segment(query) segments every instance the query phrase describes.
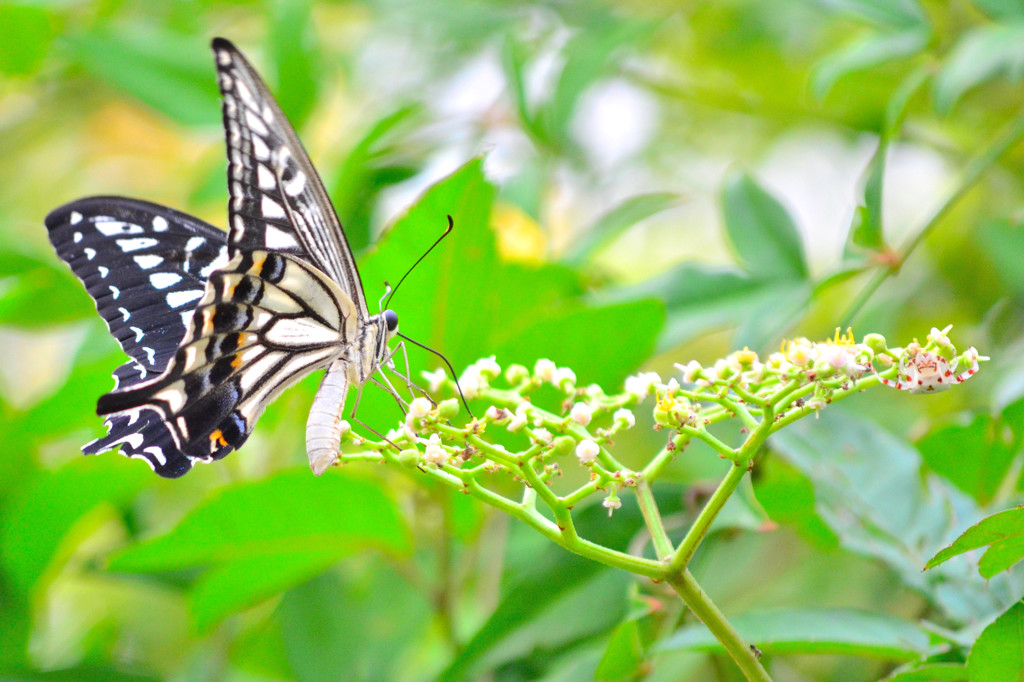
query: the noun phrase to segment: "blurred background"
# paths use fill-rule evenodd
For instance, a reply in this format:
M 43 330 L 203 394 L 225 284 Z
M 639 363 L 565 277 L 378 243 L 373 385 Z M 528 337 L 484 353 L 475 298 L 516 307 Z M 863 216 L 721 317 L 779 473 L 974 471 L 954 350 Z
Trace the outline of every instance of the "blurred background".
M 1022 592 L 1020 571 L 984 583 L 967 560 L 921 575 L 923 563 L 968 524 L 1021 501 L 1024 366 L 1021 362 L 1024 235 L 1021 231 L 1024 4 L 1009 1 L 815 0 L 684 2 L 491 2 L 463 0 L 0 2 L 0 436 L 0 668 L 30 679 L 314 680 L 331 679 L 737 679 L 730 662 L 702 648 L 687 616 L 659 586 L 584 562 L 472 499 L 387 468 L 355 464 L 315 479 L 304 470 L 304 415 L 320 377 L 311 377 L 271 406 L 242 452 L 170 482 L 115 454 L 83 458 L 78 447 L 104 432 L 94 407 L 123 358 L 87 295 L 48 245 L 42 218 L 61 203 L 92 194 L 120 194 L 166 204 L 223 227 L 226 221 L 225 158 L 210 39 L 234 40 L 261 72 L 310 151 L 360 260 L 367 300 L 375 301 L 455 217 L 456 232 L 411 276 L 393 302 L 405 333 L 446 353 L 457 369 L 492 353 L 503 366 L 548 357 L 612 391 L 639 369 L 673 375 L 673 362 L 711 361 L 743 345 L 769 354 L 787 337 L 826 338 L 839 326 L 883 334 L 897 346 L 952 322 L 954 343 L 992 357 L 975 380 L 929 398 L 878 388 L 778 437 L 695 560 L 692 570 L 727 616 L 781 609 L 856 609 L 904 626 L 926 621 L 964 645 Z M 882 677 L 914 652 L 840 644 L 767 657 L 777 680 L 858 680 Z M 656 493 L 679 536 L 723 471 L 721 460 L 695 446 L 676 461 Z M 599 504 L 579 510 L 581 529 L 615 547 L 644 548 L 639 513 L 629 495 L 611 520 Z M 642 406 L 636 430 L 618 444 L 617 456 L 639 467 L 664 443 Z M 359 419 L 384 432 L 400 419 L 388 396 L 368 388 Z M 414 372 L 437 366 L 431 357 L 411 351 Z

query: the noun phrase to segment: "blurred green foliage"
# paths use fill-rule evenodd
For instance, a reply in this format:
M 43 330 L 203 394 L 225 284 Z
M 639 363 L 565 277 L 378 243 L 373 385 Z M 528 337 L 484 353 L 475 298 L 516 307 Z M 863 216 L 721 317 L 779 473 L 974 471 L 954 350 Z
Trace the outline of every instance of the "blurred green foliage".
M 929 399 L 883 389 L 800 424 L 770 443 L 745 500 L 733 499 L 691 569 L 725 613 L 758 644 L 777 680 L 944 679 L 998 680 L 1019 670 L 1022 575 L 1015 526 L 999 528 L 997 574 L 978 575 L 978 556 L 959 555 L 922 574 L 925 562 L 981 518 L 1021 503 L 1024 371 L 1021 210 L 1024 146 L 1019 145 L 1024 4 L 992 0 L 939 3 L 883 0 L 649 3 L 226 1 L 0 3 L 0 435 L 0 669 L 25 679 L 482 679 L 737 679 L 703 629 L 660 587 L 569 555 L 497 513 L 404 471 L 349 467 L 315 479 L 302 469 L 304 415 L 318 380 L 310 379 L 272 404 L 242 452 L 171 482 L 115 455 L 82 459 L 77 447 L 102 433 L 93 409 L 121 358 L 82 288 L 48 248 L 41 218 L 60 203 L 88 194 L 137 195 L 224 224 L 224 158 L 209 39 L 224 34 L 258 65 L 313 155 L 359 257 L 369 301 L 398 279 L 454 216 L 456 231 L 411 276 L 394 300 L 404 332 L 445 352 L 458 368 L 491 353 L 504 365 L 547 357 L 612 387 L 640 367 L 671 375 L 673 362 L 709 361 L 738 346 L 773 351 L 785 336 L 825 337 L 846 321 L 900 343 L 951 321 L 959 338 L 992 357 L 977 379 Z M 680 535 L 721 468 L 696 446 L 675 462 L 657 500 Z M 586 535 L 623 550 L 645 546 L 640 515 L 631 497 L 610 520 L 601 506 L 577 510 Z M 641 461 L 663 443 L 643 414 L 616 453 Z M 359 419 L 384 431 L 399 419 L 392 399 L 370 387 Z M 411 349 L 414 372 L 435 366 L 431 358 Z

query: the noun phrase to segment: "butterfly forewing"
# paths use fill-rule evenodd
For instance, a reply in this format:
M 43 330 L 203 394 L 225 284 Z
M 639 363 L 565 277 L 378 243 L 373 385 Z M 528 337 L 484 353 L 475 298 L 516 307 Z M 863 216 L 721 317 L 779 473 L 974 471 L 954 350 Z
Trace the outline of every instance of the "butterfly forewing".
M 223 114 L 229 163 L 228 172 L 231 247 L 244 249 L 265 248 L 286 252 L 310 263 L 328 275 L 354 301 L 361 316 L 368 317 L 363 291 L 353 256 L 325 189 L 299 139 L 259 75 L 235 47 L 224 39 L 215 39 L 213 45 L 218 71 L 218 80 L 223 98 Z

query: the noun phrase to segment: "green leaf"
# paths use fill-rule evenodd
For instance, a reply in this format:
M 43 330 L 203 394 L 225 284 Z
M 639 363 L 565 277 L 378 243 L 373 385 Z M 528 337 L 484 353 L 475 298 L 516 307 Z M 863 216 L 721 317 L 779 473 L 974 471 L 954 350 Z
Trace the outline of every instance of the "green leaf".
M 625 572 L 608 570 L 598 566 L 599 572 L 584 570 L 578 575 L 573 575 L 589 561 L 579 559 L 560 566 L 560 570 L 533 585 L 522 584 L 503 593 L 503 599 L 487 622 L 466 645 L 439 678 L 443 680 L 474 679 L 479 658 L 492 665 L 528 656 L 536 650 L 552 650 L 607 631 L 626 614 L 625 593 L 629 578 Z
M 982 558 L 982 565 L 978 567 L 983 577 L 990 578 L 1024 557 L 1024 506 L 1000 512 L 986 518 L 968 529 L 950 545 L 939 552 L 928 561 L 924 568 L 928 570 L 948 560 L 965 552 L 985 546 L 992 545 Z M 994 552 L 994 556 L 986 562 L 986 558 Z
M 973 0 L 973 5 L 990 16 L 991 18 L 1004 21 L 1024 19 L 1024 0 Z
M 213 63 L 207 46 L 190 37 L 184 37 L 150 27 L 132 26 L 131 29 L 102 29 L 65 37 L 72 58 L 78 60 L 93 77 L 135 97 L 170 118 L 185 125 L 200 126 L 220 125 L 220 108 Z
M 371 219 L 376 197 L 390 186 L 407 179 L 417 172 L 417 164 L 410 160 L 402 158 L 398 145 L 420 119 L 420 108 L 416 106 L 403 106 L 376 122 L 353 147 L 342 164 L 332 188 L 331 196 L 345 227 L 346 236 L 351 247 L 358 251 L 369 245 L 371 241 Z
M 48 55 L 52 41 L 56 33 L 57 19 L 46 7 L 27 3 L 2 3 L 0 7 L 0 24 L 3 28 L 3 38 L 0 42 L 0 72 L 9 76 L 27 76 L 35 73 Z
M 877 657 L 889 660 L 915 660 L 928 650 L 929 638 L 923 630 L 905 621 L 885 615 L 867 613 L 850 609 L 794 609 L 745 613 L 729 620 L 744 639 L 767 653 L 788 654 L 835 654 L 849 656 Z M 708 629 L 701 624 L 684 627 L 657 645 L 656 651 L 687 650 L 720 650 L 721 646 Z
M 899 671 L 885 678 L 885 682 L 932 682 L 965 681 L 969 679 L 967 668 L 962 664 L 929 663 L 908 669 Z
M 1024 71 L 1024 23 L 1004 25 L 992 25 L 972 28 L 964 32 L 936 77 L 934 87 L 934 100 L 936 112 L 947 114 L 968 90 L 1004 74 L 1013 82 L 1019 81 Z
M 684 263 L 646 281 L 632 286 L 598 292 L 592 297 L 595 302 L 604 304 L 642 299 L 660 299 L 666 306 L 667 320 L 664 331 L 658 343 L 659 351 L 671 348 L 710 330 L 744 324 L 755 314 L 768 308 L 774 309 L 780 300 L 791 300 L 795 293 L 805 292 L 803 283 L 790 280 L 772 281 L 760 281 L 744 275 L 734 269 L 691 263 Z M 775 320 L 769 319 L 768 324 L 774 324 Z
M 368 300 L 375 300 L 374 290 L 383 291 L 383 281 L 396 282 L 447 227 L 446 214 L 453 217 L 454 229 L 441 245 L 417 266 L 393 299 L 403 333 L 446 354 L 455 367 L 462 367 L 493 352 L 496 337 L 517 330 L 504 328 L 508 321 L 502 318 L 509 308 L 522 306 L 524 301 L 495 286 L 496 277 L 505 273 L 498 258 L 495 236 L 489 224 L 495 189 L 484 177 L 481 160 L 474 159 L 428 189 L 394 225 L 360 266 Z
M 843 548 L 878 559 L 893 569 L 905 583 L 929 597 L 935 605 L 961 618 L 990 618 L 993 606 L 990 588 L 959 570 L 945 570 L 940 578 L 920 571 L 933 551 L 949 542 L 950 529 L 980 517 L 975 501 L 932 474 L 922 474 L 920 455 L 910 444 L 837 404 L 821 412 L 819 419 L 798 421 L 771 437 L 770 445 L 813 482 L 817 515 L 836 533 Z
M 1011 607 L 984 630 L 973 646 L 967 660 L 967 667 L 971 682 L 1004 682 L 1024 679 L 1024 601 L 1019 601 Z
M 884 247 L 883 224 L 883 189 L 888 143 L 888 139 L 883 136 L 867 168 L 864 192 L 864 202 L 855 212 L 849 235 L 847 252 L 850 253 L 849 244 L 872 252 L 880 252 Z
M 801 239 L 794 223 L 785 208 L 747 173 L 735 172 L 726 179 L 722 195 L 725 223 L 730 240 L 736 251 L 743 268 L 755 279 L 807 279 L 807 268 L 804 258 Z
M 271 55 L 277 74 L 277 83 L 272 92 L 294 128 L 299 131 L 317 104 L 319 85 L 317 76 L 321 70 L 320 50 L 311 23 L 311 2 L 307 0 L 272 3 L 273 17 L 269 24 L 268 41 Z
M 79 282 L 67 271 L 40 262 L 36 267 L 31 267 L 7 278 L 0 290 L 0 324 L 7 324 L 25 328 L 47 327 L 96 316 L 96 310 Z M 39 291 L 47 291 L 46 304 L 40 306 Z
M 581 233 L 580 237 L 572 244 L 563 256 L 562 261 L 574 267 L 578 267 L 610 243 L 628 228 L 645 219 L 678 205 L 679 196 L 671 193 L 652 193 L 629 198 L 602 216 L 590 227 Z
M 54 472 L 39 473 L 21 493 L 9 501 L 0 529 L 0 562 L 13 590 L 26 593 L 35 588 L 48 572 L 57 570 L 77 545 L 71 532 L 95 507 L 105 504 L 121 505 L 136 496 L 141 489 L 155 482 L 152 472 L 146 467 L 130 467 L 119 457 L 78 457 Z
M 343 576 L 336 572 L 327 572 L 285 594 L 278 609 L 286 653 L 296 677 L 299 681 L 349 680 L 424 679 L 424 661 L 410 656 L 418 651 L 417 642 L 433 637 L 428 634 L 432 624 L 433 610 L 426 594 L 411 587 L 408 582 L 384 561 L 374 561 L 362 569 L 348 565 Z
M 333 552 L 336 558 L 370 547 L 397 554 L 409 552 L 410 536 L 392 501 L 377 483 L 333 473 L 317 479 L 305 467 L 278 474 L 262 481 L 242 483 L 226 487 L 187 514 L 171 532 L 128 548 L 111 560 L 110 567 L 114 571 L 155 572 L 198 567 L 224 562 L 250 561 L 258 557 L 277 562 L 297 555 L 304 563 L 312 552 Z
M 838 80 L 849 74 L 904 59 L 919 53 L 928 45 L 929 33 L 924 27 L 916 26 L 909 29 L 891 33 L 868 33 L 822 59 L 814 71 L 811 83 L 812 93 L 821 100 L 825 97 Z
M 594 674 L 595 680 L 620 680 L 635 679 L 641 672 L 640 668 L 644 662 L 644 650 L 637 622 L 633 619 L 621 624 L 613 630 L 609 643 Z
M 1007 440 L 1003 423 L 988 415 L 978 414 L 967 426 L 951 425 L 937 430 L 918 442 L 917 446 L 928 466 L 954 484 L 961 490 L 975 498 L 980 504 L 986 504 L 995 496 L 1014 461 L 1016 450 L 1015 444 Z
M 571 367 L 576 374 L 579 385 L 595 383 L 605 386 L 619 386 L 629 374 L 636 371 L 653 353 L 656 341 L 664 323 L 665 312 L 661 302 L 647 299 L 629 303 L 592 308 L 579 308 L 561 313 L 554 312 L 522 330 L 505 345 L 496 347 L 495 353 L 500 357 L 530 366 L 539 358 L 552 359 L 557 365 Z
M 206 633 L 227 617 L 303 582 L 319 574 L 338 561 L 340 553 L 331 547 L 319 549 L 301 550 L 269 556 L 262 555 L 249 559 L 239 559 L 218 565 L 205 573 L 197 581 L 190 595 L 190 613 L 198 633 Z
M 922 27 L 927 26 L 927 15 L 916 0 L 818 0 L 829 8 L 843 13 L 869 21 L 880 26 L 893 28 Z
M 989 221 L 977 230 L 978 242 L 989 264 L 995 271 L 1000 283 L 1010 291 L 1020 296 L 1024 293 L 1024 268 L 1021 268 L 1019 254 L 1024 252 L 1024 232 L 1015 224 L 1004 221 Z
M 816 513 L 814 490 L 810 480 L 796 469 L 779 458 L 767 458 L 761 466 L 760 474 L 754 481 L 754 488 L 757 499 L 773 521 L 794 527 L 807 540 L 824 549 L 835 549 L 838 545 L 838 538 Z
M 562 150 L 567 152 L 573 148 L 570 128 L 581 97 L 587 89 L 608 73 L 614 58 L 621 49 L 635 50 L 653 34 L 656 25 L 653 21 L 619 15 L 604 21 L 593 21 L 588 30 L 575 33 L 563 48 L 564 64 L 551 97 L 539 110 L 536 118 L 544 124 L 546 139 L 555 143 Z
M 126 669 L 118 666 L 88 666 L 84 665 L 42 672 L 28 672 L 20 673 L 4 678 L 21 682 L 156 682 L 162 678 L 155 675 L 148 675 L 135 670 Z

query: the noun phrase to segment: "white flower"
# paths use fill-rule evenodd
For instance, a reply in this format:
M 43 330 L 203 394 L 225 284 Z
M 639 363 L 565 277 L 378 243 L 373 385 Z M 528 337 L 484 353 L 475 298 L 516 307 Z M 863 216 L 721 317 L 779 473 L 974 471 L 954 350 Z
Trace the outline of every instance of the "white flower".
M 501 369 L 496 361 L 495 356 L 492 356 L 478 360 L 475 364 L 475 366 L 480 373 L 489 380 L 492 380 L 501 374 Z
M 819 354 L 819 360 L 836 371 L 842 372 L 850 376 L 854 376 L 864 372 L 867 368 L 858 364 L 856 360 L 855 354 L 858 349 L 854 347 L 830 344 L 822 347 Z
M 573 405 L 570 413 L 571 419 L 582 426 L 586 426 L 592 421 L 592 409 L 587 403 L 578 402 Z
M 554 362 L 543 357 L 536 362 L 534 370 L 534 375 L 543 381 L 551 382 L 557 368 Z
M 582 464 L 586 464 L 594 461 L 601 450 L 598 445 L 591 439 L 584 439 L 576 446 L 575 453 L 577 457 Z
M 577 379 L 575 374 L 572 369 L 565 367 L 555 369 L 551 382 L 560 389 L 563 390 L 571 389 L 575 386 Z
M 512 414 L 508 410 L 491 405 L 488 408 L 485 413 L 485 418 L 492 422 L 500 424 L 507 422 Z
M 699 362 L 693 360 L 685 365 L 678 364 L 674 365 L 677 369 L 681 370 L 683 381 L 689 383 L 693 383 L 697 380 L 698 375 L 703 369 Z
M 952 344 L 947 335 L 952 328 L 952 325 L 947 325 L 944 329 L 940 330 L 934 327 L 931 330 L 927 337 L 929 340 L 934 342 L 939 348 L 953 348 Z
M 438 434 L 432 434 L 427 444 L 424 459 L 427 463 L 437 466 L 445 463 L 448 458 L 448 454 L 440 444 L 440 438 Z
M 653 372 L 649 372 L 629 377 L 625 380 L 625 391 L 641 399 L 649 394 L 655 383 L 660 383 L 661 380 L 658 374 Z
M 621 408 L 614 413 L 613 417 L 613 421 L 623 423 L 627 429 L 635 426 L 635 417 L 631 410 L 625 408 Z
M 430 393 L 437 393 L 440 389 L 447 379 L 447 375 L 444 369 L 440 368 L 432 372 L 424 371 L 422 373 L 423 378 L 428 382 L 428 389 Z
M 472 366 L 463 373 L 458 382 L 464 396 L 468 400 L 475 398 L 482 388 L 486 385 L 480 374 Z
M 538 441 L 544 444 L 550 444 L 553 439 L 552 435 L 547 429 L 543 428 L 536 428 L 533 432 L 533 437 Z
M 608 511 L 608 515 L 611 516 L 614 511 L 622 507 L 621 500 L 616 496 L 610 495 L 603 500 L 602 504 Z
M 507 430 L 511 432 L 516 432 L 520 430 L 526 426 L 527 420 L 525 416 L 521 416 L 517 415 L 510 420 L 507 426 Z
M 410 402 L 408 410 L 408 414 L 414 418 L 421 419 L 427 416 L 433 407 L 430 401 L 426 397 L 417 397 Z

